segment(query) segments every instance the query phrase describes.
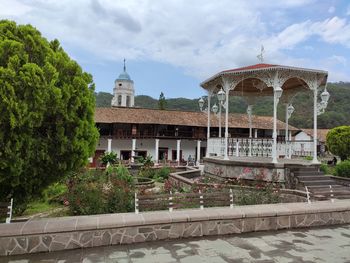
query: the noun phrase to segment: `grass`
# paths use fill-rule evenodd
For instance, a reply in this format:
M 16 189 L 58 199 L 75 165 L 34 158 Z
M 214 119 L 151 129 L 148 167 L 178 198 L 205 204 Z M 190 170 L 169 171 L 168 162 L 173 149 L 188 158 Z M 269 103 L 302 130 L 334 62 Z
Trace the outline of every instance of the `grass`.
M 30 216 L 42 213 L 47 213 L 49 214 L 54 213 L 58 210 L 61 210 L 65 208 L 65 206 L 57 203 L 49 203 L 41 200 L 37 200 L 28 204 L 27 208 L 22 215 L 25 216 Z

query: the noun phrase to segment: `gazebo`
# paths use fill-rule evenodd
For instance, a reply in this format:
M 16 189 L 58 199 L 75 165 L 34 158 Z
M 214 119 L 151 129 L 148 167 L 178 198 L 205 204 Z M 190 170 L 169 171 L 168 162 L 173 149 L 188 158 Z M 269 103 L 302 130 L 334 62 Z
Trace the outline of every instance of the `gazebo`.
M 243 149 L 247 157 L 264 156 L 271 158 L 272 163 L 278 163 L 278 157 L 282 155 L 286 158 L 291 158 L 291 137 L 288 131 L 288 119 L 295 108 L 291 104 L 293 97 L 298 93 L 307 89 L 311 90 L 313 94 L 313 146 L 312 154 L 313 158 L 312 163 L 317 164 L 317 116 L 323 112 L 327 106 L 329 96 L 326 87 L 328 72 L 326 71 L 262 63 L 245 67 L 221 71 L 213 76 L 202 82 L 201 85 L 208 93 L 208 104 L 207 108 L 208 118 L 208 144 L 207 157 L 213 154 L 229 161 L 230 157 L 238 156 Z M 241 96 L 245 98 L 248 104 L 247 113 L 251 121 L 252 108 L 257 98 L 264 96 L 273 96 L 273 130 L 271 139 L 259 140 L 256 138 L 252 138 L 252 130 L 250 127 L 249 138 L 243 141 L 229 136 L 228 124 L 229 102 L 229 96 Z M 224 138 L 210 138 L 210 113 L 211 111 L 210 98 L 216 95 L 219 101 L 225 112 L 225 133 Z M 285 142 L 279 146 L 277 139 L 277 106 L 280 101 L 286 105 L 286 121 Z M 318 101 L 318 95 L 320 90 L 323 90 L 320 103 Z M 200 106 L 203 107 L 203 102 L 202 98 L 199 102 Z M 283 154 L 279 154 L 277 150 L 285 152 Z

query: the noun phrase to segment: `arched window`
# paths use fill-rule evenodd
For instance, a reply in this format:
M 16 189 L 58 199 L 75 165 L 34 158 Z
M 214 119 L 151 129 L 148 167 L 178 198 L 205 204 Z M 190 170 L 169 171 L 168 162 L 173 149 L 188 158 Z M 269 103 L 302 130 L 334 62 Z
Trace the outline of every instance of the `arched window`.
M 130 107 L 130 96 L 127 96 L 126 99 L 126 106 L 129 107 Z
M 121 106 L 122 102 L 122 95 L 118 95 L 118 106 Z

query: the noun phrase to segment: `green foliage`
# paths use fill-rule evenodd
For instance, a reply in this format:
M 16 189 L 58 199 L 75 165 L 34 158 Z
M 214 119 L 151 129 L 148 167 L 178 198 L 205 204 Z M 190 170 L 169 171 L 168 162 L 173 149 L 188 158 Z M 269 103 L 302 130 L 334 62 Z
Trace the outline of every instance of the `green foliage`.
M 163 181 L 167 179 L 168 179 L 169 175 L 171 172 L 171 168 L 169 167 L 163 167 L 159 169 L 155 172 L 154 179 L 159 178 L 160 178 L 162 179 L 157 181 Z
M 340 160 L 345 160 L 350 157 L 350 126 L 341 126 L 330 130 L 327 135 L 326 142 L 328 148 L 330 152 L 340 157 L 342 159 Z
M 100 160 L 103 165 L 107 165 L 109 163 L 111 165 L 116 164 L 118 160 L 117 157 L 117 153 L 116 153 L 112 151 L 113 152 L 105 152 L 100 158 Z
M 323 162 L 320 166 L 320 171 L 326 174 L 330 174 L 329 173 L 328 165 L 324 163 Z
M 151 167 L 154 166 L 154 162 L 152 160 L 152 156 L 149 155 L 145 158 L 142 156 L 137 159 L 137 162 L 141 164 L 143 164 L 143 166 Z
M 339 163 L 335 166 L 335 175 L 338 176 L 342 177 L 346 177 L 350 178 L 350 160 L 346 160 Z
M 64 197 L 67 192 L 68 188 L 67 188 L 66 184 L 60 182 L 56 182 L 45 189 L 43 192 L 44 201 L 48 203 L 57 202 L 63 202 Z
M 265 204 L 278 203 L 280 199 L 278 193 L 274 192 L 272 188 L 268 187 L 267 188 L 257 191 L 251 190 L 253 191 L 248 191 L 247 189 L 243 190 L 240 190 L 235 201 L 237 205 L 248 205 Z
M 308 161 L 312 161 L 313 159 L 313 157 L 311 156 L 305 156 L 304 159 Z
M 111 107 L 111 103 L 113 96 L 112 94 L 105 92 L 97 92 L 99 93 L 95 93 L 96 101 L 96 107 Z
M 165 97 L 163 92 L 161 92 L 159 98 L 158 104 L 158 108 L 161 110 L 165 110 L 166 108 L 166 103 L 167 105 Z
M 82 172 L 70 178 L 68 185 L 69 190 L 67 196 L 71 213 L 75 215 L 83 215 L 107 213 L 112 213 L 129 212 L 134 209 L 133 200 L 134 195 L 133 180 L 128 171 L 127 168 L 122 165 L 111 166 L 104 172 L 94 170 Z
M 41 36 L 40 32 L 30 25 L 16 25 L 16 23 L 5 20 L 0 20 L 0 95 L 0 201 L 13 196 L 17 207 L 24 206 L 31 199 L 41 194 L 42 190 L 51 184 L 66 176 L 69 172 L 74 171 L 86 165 L 88 157 L 92 156 L 98 137 L 98 133 L 94 123 L 94 111 L 95 103 L 92 76 L 82 71 L 81 67 L 66 54 L 57 40 L 49 42 Z

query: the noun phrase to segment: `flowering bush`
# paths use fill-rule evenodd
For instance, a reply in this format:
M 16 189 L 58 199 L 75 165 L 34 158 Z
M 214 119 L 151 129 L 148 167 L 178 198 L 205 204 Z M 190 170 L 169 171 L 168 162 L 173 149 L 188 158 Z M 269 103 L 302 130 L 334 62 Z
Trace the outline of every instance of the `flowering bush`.
M 107 213 L 125 212 L 129 212 L 133 210 L 133 196 L 134 191 L 132 182 L 134 182 L 127 169 L 122 164 L 114 167 L 110 167 L 105 171 L 86 170 L 74 175 L 69 179 L 67 184 L 68 188 L 67 200 L 65 202 L 69 207 L 72 214 L 77 215 L 83 215 Z

